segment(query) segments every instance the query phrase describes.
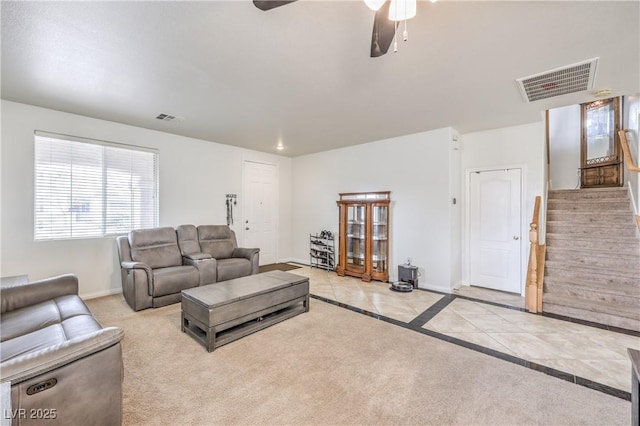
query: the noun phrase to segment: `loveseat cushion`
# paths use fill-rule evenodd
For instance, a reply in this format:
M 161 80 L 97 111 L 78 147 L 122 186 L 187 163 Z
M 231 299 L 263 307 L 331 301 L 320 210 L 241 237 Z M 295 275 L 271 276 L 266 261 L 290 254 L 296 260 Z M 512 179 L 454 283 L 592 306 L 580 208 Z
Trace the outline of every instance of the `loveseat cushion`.
M 144 263 L 152 269 L 163 268 L 173 266 L 178 266 L 182 264 L 182 259 L 179 247 L 177 242 L 176 231 L 171 227 L 136 230 L 131 231 L 128 237 L 131 250 L 131 257 L 133 261 Z
M 250 260 L 243 258 L 230 258 L 218 260 L 217 271 L 218 276 L 217 281 L 224 281 L 251 275 L 252 266 Z
M 92 333 L 102 329 L 100 325 L 94 318 L 82 300 L 76 295 L 68 295 L 59 297 L 27 307 L 7 312 L 2 315 L 0 362 L 4 362 L 25 354 L 31 353 L 47 347 L 60 344 L 77 337 Z
M 181 290 L 199 286 L 200 274 L 197 268 L 193 266 L 173 266 L 171 267 L 156 269 L 153 272 L 153 290 L 151 295 L 154 297 L 169 295 L 182 292 Z
M 237 247 L 237 243 L 234 232 L 226 225 L 202 225 L 197 227 L 200 246 L 202 252 L 209 254 L 216 259 L 225 259 L 231 257 L 234 249 Z

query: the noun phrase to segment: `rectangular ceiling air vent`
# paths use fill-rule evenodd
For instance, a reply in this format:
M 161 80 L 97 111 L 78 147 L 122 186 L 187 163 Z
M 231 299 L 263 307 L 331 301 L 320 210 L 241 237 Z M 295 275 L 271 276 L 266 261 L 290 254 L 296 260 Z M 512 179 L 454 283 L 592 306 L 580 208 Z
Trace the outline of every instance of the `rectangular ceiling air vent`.
M 527 102 L 531 102 L 543 99 L 592 89 L 594 83 L 598 58 L 594 58 L 585 61 L 526 77 L 520 78 L 516 80 L 524 98 Z
M 162 113 L 163 114 L 160 114 L 155 118 L 163 121 L 171 121 L 175 119 L 176 117 L 174 116 Z

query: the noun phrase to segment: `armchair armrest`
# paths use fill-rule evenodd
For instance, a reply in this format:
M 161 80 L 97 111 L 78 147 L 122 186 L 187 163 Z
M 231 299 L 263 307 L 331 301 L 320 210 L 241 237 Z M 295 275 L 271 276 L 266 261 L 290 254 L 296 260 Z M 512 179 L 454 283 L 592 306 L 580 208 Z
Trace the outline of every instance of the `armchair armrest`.
M 46 301 L 60 296 L 78 294 L 78 279 L 76 275 L 72 274 L 66 274 L 49 278 L 1 288 L 0 290 L 1 298 L 1 305 L 0 312 L 3 313 Z
M 3 381 L 20 382 L 42 374 L 119 343 L 125 333 L 120 327 L 108 327 L 103 329 L 48 347 L 27 355 L 17 357 L 0 364 L 0 374 Z
M 247 258 L 248 260 L 252 260 L 253 256 L 258 253 L 259 253 L 260 249 L 258 248 L 234 248 L 233 252 L 231 257 L 240 258 Z

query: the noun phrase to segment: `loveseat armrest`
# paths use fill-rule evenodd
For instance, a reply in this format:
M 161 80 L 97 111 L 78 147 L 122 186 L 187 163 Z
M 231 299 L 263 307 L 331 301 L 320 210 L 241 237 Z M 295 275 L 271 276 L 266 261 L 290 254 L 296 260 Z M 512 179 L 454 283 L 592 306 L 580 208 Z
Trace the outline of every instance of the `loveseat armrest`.
M 72 274 L 65 274 L 54 277 L 0 288 L 1 302 L 0 312 L 3 313 L 39 303 L 61 296 L 78 294 L 78 279 L 76 275 Z
M 153 294 L 153 272 L 150 266 L 142 262 L 130 261 L 124 261 L 120 263 L 123 270 L 136 270 L 134 269 L 144 270 L 146 274 L 147 280 L 148 293 L 149 295 Z
M 26 355 L 13 358 L 0 364 L 0 375 L 3 381 L 10 381 L 14 383 L 18 383 L 60 367 L 119 343 L 124 335 L 123 329 L 116 327 L 107 327 L 100 330 L 80 336 Z
M 234 248 L 233 252 L 231 257 L 238 258 L 247 258 L 248 260 L 252 260 L 253 256 L 259 253 L 260 249 L 258 248 Z
M 244 258 L 248 259 L 251 263 L 252 269 L 251 274 L 257 274 L 259 267 L 259 256 L 260 248 L 234 248 L 233 252 L 231 257 L 238 258 Z
M 151 291 L 151 284 L 153 276 L 151 267 L 146 264 L 141 262 L 129 261 L 122 261 L 121 264 L 122 269 L 141 269 L 145 271 L 147 275 L 149 282 L 149 291 Z
M 141 262 L 131 261 L 124 261 L 122 262 L 121 263 L 121 267 L 124 269 L 143 269 L 147 270 L 151 273 L 151 268 L 146 264 Z
M 212 259 L 211 255 L 207 253 L 202 253 L 198 252 L 198 253 L 183 254 L 183 262 L 186 262 L 187 260 L 194 261 L 202 260 L 207 259 Z
M 187 255 L 183 256 L 183 264 L 193 266 L 197 268 L 200 275 L 199 284 L 200 286 L 217 282 L 217 260 L 213 258 L 208 254 L 202 253 L 197 253 L 194 255 L 203 255 L 201 256 Z

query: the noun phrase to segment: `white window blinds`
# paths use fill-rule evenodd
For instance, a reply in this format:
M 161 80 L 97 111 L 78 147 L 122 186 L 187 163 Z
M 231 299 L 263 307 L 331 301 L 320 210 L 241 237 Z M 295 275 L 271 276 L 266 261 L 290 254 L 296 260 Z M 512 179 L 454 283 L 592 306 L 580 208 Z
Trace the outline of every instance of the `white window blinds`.
M 158 223 L 158 156 L 157 151 L 66 136 L 35 132 L 35 227 L 34 234 L 36 240 L 79 238 L 86 238 L 125 233 L 132 229 L 156 227 Z

